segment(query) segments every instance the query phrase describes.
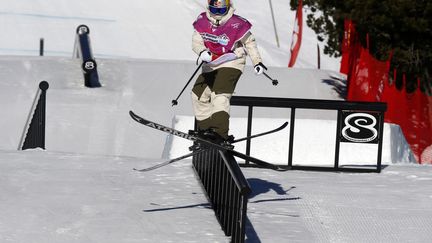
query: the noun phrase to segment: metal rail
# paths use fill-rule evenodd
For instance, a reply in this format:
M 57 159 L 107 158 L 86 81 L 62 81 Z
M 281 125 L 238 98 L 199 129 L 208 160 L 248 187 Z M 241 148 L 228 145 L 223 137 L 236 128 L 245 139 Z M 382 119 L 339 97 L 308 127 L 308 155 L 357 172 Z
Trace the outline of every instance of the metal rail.
M 208 199 L 211 203 L 217 218 L 226 236 L 231 236 L 231 242 L 237 243 L 243 243 L 245 240 L 245 227 L 248 197 L 251 191 L 250 187 L 234 157 L 228 152 L 209 148 L 206 152 L 201 153 L 193 157 L 193 166 L 206 192 Z
M 305 99 L 277 98 L 259 97 L 235 96 L 231 98 L 231 106 L 243 106 L 248 107 L 248 114 L 247 135 L 251 136 L 253 111 L 254 107 L 262 107 L 285 108 L 291 109 L 290 126 L 290 130 L 287 168 L 292 169 L 312 170 L 333 171 L 371 172 L 381 172 L 381 167 L 383 134 L 384 118 L 384 114 L 387 109 L 387 104 L 379 102 L 352 102 L 329 100 Z M 295 139 L 294 135 L 295 127 L 296 109 L 336 110 L 338 113 L 337 117 L 336 140 L 334 166 L 330 167 L 302 166 L 297 166 L 293 165 L 293 150 Z M 339 166 L 339 157 L 340 143 L 344 142 L 341 133 L 343 126 L 344 112 L 357 112 L 363 114 L 372 114 L 376 117 L 378 137 L 372 142 L 378 144 L 378 152 L 376 169 L 364 168 L 347 168 Z M 246 146 L 246 154 L 250 155 L 251 140 L 248 140 Z M 251 166 L 247 160 L 245 166 Z

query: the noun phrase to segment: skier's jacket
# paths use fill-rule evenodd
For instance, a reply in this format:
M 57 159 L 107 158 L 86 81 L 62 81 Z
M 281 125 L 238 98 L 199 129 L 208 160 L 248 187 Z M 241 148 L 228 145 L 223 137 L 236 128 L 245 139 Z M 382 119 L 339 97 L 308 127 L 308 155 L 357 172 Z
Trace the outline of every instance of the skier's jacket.
M 200 14 L 193 24 L 195 30 L 192 39 L 192 50 L 199 55 L 203 50 L 209 50 L 212 54 L 212 62 L 203 65 L 203 72 L 209 72 L 222 67 L 228 67 L 235 68 L 243 72 L 246 61 L 246 55 L 248 54 L 252 61 L 253 65 L 255 65 L 262 61 L 254 37 L 250 31 L 251 25 L 246 19 L 234 14 L 235 9 L 231 6 L 227 14 L 223 16 L 217 16 L 210 14 L 209 10 Z

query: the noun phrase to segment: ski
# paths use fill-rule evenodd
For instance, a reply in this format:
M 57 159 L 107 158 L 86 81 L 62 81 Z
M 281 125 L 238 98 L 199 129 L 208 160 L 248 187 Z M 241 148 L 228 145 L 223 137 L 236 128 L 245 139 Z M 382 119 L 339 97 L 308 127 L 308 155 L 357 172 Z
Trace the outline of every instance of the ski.
M 279 127 L 275 129 L 260 133 L 249 136 L 244 137 L 239 139 L 235 139 L 232 143 L 232 144 L 235 143 L 250 139 L 259 137 L 273 133 L 274 133 L 283 129 L 288 125 L 288 122 L 286 122 Z
M 179 157 L 177 158 L 171 159 L 169 160 L 144 169 L 139 169 L 133 168 L 133 170 L 140 172 L 145 172 L 153 170 L 170 164 L 193 156 L 200 153 L 204 151 L 202 148 L 201 150 L 195 151 Z M 286 122 L 279 127 L 275 129 L 249 136 L 234 140 L 231 144 L 235 143 L 254 138 L 262 136 L 269 134 L 274 133 L 283 129 L 288 125 L 288 122 Z
M 279 171 L 285 171 L 286 169 L 282 167 L 269 163 L 253 157 L 247 155 L 212 142 L 199 137 L 182 132 L 172 128 L 167 127 L 162 125 L 145 119 L 141 117 L 130 111 L 129 113 L 132 119 L 139 123 L 151 128 L 164 132 L 186 139 L 196 142 L 200 143 L 203 145 L 217 149 L 223 151 L 229 151 L 233 155 L 240 158 L 251 162 L 259 166 Z
M 158 168 L 165 166 L 170 164 L 184 159 L 195 155 L 203 152 L 205 150 L 203 149 L 199 149 L 201 150 L 194 151 L 185 155 L 172 159 L 169 160 L 155 165 L 147 168 L 142 169 L 138 169 L 134 168 L 132 169 L 139 172 L 145 172 L 157 169 Z

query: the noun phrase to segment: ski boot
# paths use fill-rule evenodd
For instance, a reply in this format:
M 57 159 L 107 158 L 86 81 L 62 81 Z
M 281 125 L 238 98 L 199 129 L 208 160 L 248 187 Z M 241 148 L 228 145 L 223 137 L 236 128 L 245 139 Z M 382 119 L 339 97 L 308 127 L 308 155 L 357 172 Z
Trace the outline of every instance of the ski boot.
M 190 152 L 191 151 L 197 151 L 201 149 L 202 148 L 200 144 L 201 143 L 195 142 L 193 142 L 193 145 L 188 148 Z M 192 135 L 196 137 L 201 137 L 200 135 L 200 131 L 190 130 L 188 132 L 189 135 Z
M 224 141 L 222 145 L 228 148 L 228 149 L 232 149 L 230 150 L 234 149 L 234 145 L 231 144 L 234 142 L 234 137 L 233 135 L 229 135 L 227 139 Z
M 189 130 L 188 134 L 191 135 L 196 136 L 203 139 L 208 141 L 225 147 L 228 149 L 232 149 L 235 147 L 231 144 L 234 140 L 234 136 L 233 135 L 229 135 L 227 139 L 226 139 L 214 131 L 214 129 L 210 128 L 209 129 L 196 131 L 194 130 Z M 195 143 L 191 146 L 189 148 L 190 151 L 195 151 L 202 148 L 201 144 L 197 143 L 199 142 L 193 142 Z
M 217 144 L 221 145 L 228 149 L 232 149 L 231 150 L 235 147 L 231 144 L 234 140 L 234 137 L 231 135 L 226 139 L 212 129 L 210 128 L 211 129 L 204 130 L 202 134 L 202 138 L 214 143 Z

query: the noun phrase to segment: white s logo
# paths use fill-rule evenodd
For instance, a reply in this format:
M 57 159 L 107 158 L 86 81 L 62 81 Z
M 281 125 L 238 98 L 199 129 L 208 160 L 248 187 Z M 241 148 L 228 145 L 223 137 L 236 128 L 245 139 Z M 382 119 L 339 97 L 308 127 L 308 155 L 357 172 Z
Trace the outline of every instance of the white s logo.
M 377 121 L 375 117 L 369 114 L 365 113 L 354 113 L 347 116 L 344 121 L 344 127 L 342 130 L 342 136 L 347 140 L 352 142 L 361 143 L 365 143 L 370 142 L 376 139 L 378 135 L 378 131 L 375 128 Z

